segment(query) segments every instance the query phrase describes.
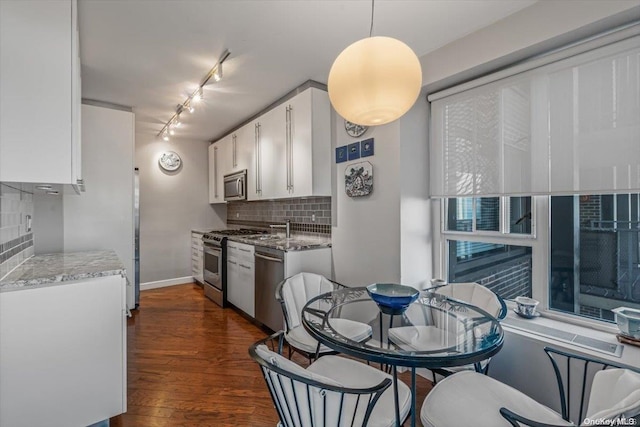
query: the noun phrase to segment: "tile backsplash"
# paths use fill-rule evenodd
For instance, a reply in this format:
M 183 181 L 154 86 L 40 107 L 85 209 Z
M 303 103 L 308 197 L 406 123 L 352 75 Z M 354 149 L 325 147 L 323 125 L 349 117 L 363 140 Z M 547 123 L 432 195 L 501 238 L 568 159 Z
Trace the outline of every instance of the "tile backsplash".
M 288 218 L 291 222 L 293 231 L 316 233 L 329 235 L 331 231 L 331 197 L 313 197 L 309 198 L 300 198 L 265 201 L 233 202 L 227 203 L 227 224 L 243 225 L 261 227 L 265 227 L 271 224 L 283 224 Z
M 34 254 L 33 235 L 30 226 L 33 216 L 33 194 L 29 185 L 0 183 L 0 279 L 29 257 Z

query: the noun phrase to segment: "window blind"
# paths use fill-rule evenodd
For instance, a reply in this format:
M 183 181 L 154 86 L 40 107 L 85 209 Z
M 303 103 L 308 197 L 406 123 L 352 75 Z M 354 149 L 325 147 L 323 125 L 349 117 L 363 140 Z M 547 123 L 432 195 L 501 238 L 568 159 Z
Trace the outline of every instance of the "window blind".
M 435 100 L 431 105 L 430 172 L 432 197 L 489 196 L 506 195 L 599 193 L 640 191 L 640 36 L 635 36 L 505 78 L 455 93 Z

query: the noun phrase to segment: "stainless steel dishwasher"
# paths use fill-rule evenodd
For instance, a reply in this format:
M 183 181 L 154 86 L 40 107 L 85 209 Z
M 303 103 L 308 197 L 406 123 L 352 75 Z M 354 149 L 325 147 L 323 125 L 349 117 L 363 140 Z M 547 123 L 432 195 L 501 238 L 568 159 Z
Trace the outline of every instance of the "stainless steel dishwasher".
M 274 331 L 284 329 L 283 314 L 279 303 L 275 297 L 275 292 L 278 285 L 284 278 L 284 251 L 265 247 L 255 246 L 255 319 L 261 323 Z

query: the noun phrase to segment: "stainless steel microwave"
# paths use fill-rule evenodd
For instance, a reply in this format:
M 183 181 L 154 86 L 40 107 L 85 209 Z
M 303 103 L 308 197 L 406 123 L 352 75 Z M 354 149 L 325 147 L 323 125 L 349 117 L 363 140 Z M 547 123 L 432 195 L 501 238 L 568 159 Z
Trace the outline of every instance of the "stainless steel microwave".
M 247 196 L 246 192 L 247 174 L 247 169 L 231 174 L 224 176 L 224 200 L 229 201 L 246 200 Z

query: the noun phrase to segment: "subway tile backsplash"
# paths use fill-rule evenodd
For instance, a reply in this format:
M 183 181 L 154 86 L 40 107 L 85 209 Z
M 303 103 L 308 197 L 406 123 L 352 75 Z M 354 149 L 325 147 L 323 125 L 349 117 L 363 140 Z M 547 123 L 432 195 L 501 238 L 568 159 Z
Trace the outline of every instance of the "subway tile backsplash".
M 28 228 L 29 218 L 33 219 L 33 196 L 30 185 L 22 184 L 10 184 L 0 183 L 0 279 L 28 258 L 34 254 L 33 233 Z
M 288 218 L 291 222 L 293 231 L 331 235 L 331 197 L 313 197 L 311 198 L 299 198 L 268 201 L 233 202 L 227 203 L 227 220 L 229 224 L 263 227 L 269 224 L 283 224 Z

